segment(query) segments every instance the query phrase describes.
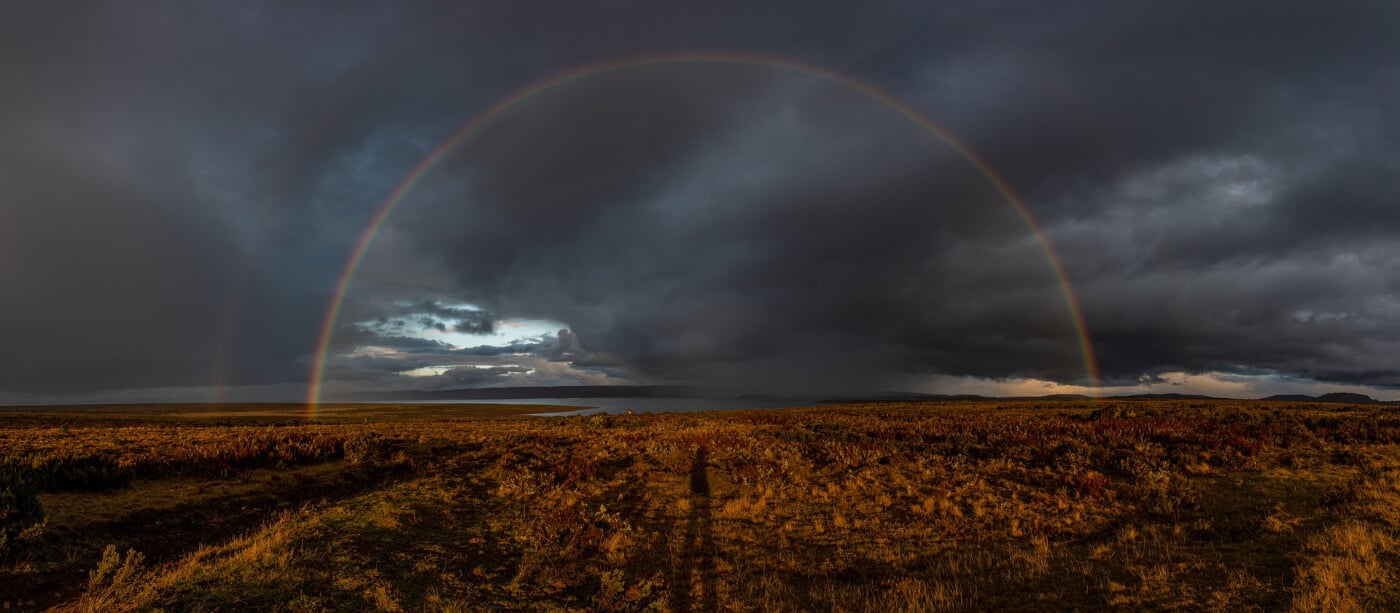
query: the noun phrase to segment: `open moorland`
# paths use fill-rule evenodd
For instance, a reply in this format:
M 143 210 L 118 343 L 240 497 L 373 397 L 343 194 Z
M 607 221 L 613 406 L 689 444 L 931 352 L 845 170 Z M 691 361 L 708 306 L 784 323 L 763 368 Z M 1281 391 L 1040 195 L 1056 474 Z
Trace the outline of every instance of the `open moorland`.
M 784 410 L 539 418 L 539 406 L 325 406 L 312 424 L 300 406 L 255 405 L 0 409 L 0 603 L 8 610 L 118 611 L 279 610 L 923 611 L 1068 610 L 1366 611 L 1400 609 L 1400 414 L 1390 407 L 1243 401 L 1096 400 L 848 404 Z

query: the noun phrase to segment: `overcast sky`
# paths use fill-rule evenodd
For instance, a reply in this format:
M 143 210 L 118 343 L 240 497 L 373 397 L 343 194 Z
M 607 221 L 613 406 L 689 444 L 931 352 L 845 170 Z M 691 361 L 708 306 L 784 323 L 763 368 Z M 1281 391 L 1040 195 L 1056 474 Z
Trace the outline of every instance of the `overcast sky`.
M 528 95 L 494 113 L 405 194 L 368 248 L 333 328 L 324 372 L 327 392 L 531 385 L 677 383 L 735 392 L 842 393 L 895 390 L 1013 394 L 1158 391 L 1242 396 L 1344 390 L 1400 399 L 1400 4 L 1393 2 L 1120 2 L 1088 2 L 446 2 L 5 2 L 0 20 L 0 402 L 303 399 L 337 281 L 376 210 L 425 156 L 456 130 L 514 93 L 588 65 L 623 63 Z M 1094 377 L 1047 249 L 1057 256 L 1078 303 L 1100 376 Z M 995 182 L 1018 192 L 1038 228 L 1021 216 Z M 710 54 L 706 61 L 639 61 L 679 53 Z M 921 123 L 928 120 L 966 145 L 964 152 Z

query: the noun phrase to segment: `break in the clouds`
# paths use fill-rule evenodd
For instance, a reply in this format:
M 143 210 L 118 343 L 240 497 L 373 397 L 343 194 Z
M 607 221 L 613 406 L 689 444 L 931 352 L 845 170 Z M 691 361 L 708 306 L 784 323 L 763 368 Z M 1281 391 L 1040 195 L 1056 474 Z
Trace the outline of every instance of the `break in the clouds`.
M 1359 389 L 1384 397 L 1400 382 L 1400 213 L 1393 196 L 1400 191 L 1400 8 L 1389 2 L 1282 5 L 1250 2 L 912 3 L 451 3 L 9 4 L 0 13 L 0 400 L 298 397 L 308 379 L 339 276 L 381 203 L 437 143 L 514 91 L 582 66 L 663 53 L 721 53 L 771 59 L 641 64 L 563 83 L 504 107 L 412 188 L 376 234 L 334 322 L 325 370 L 330 391 L 607 383 L 680 383 L 726 390 L 791 392 L 1084 390 L 1092 385 L 1068 304 L 1044 247 L 1054 251 L 1078 300 L 1104 385 L 1121 390 L 1253 392 Z M 895 106 L 904 105 L 955 135 L 1021 198 L 1039 227 L 1029 225 L 977 165 Z

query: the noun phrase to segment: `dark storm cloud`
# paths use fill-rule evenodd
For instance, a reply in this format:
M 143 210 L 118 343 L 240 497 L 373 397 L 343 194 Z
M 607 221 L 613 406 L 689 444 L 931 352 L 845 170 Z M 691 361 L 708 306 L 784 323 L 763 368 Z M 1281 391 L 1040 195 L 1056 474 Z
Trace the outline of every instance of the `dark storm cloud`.
M 759 68 L 724 66 L 633 70 L 520 104 L 464 150 L 451 167 L 470 185 L 417 206 L 462 217 L 431 240 L 472 298 L 570 323 L 583 341 L 651 375 L 718 384 L 858 387 L 884 384 L 891 375 L 927 370 L 955 374 L 1082 380 L 1079 351 L 1053 281 L 1027 235 L 978 175 L 946 151 L 930 152 L 902 120 L 838 87 Z M 892 72 L 909 79 L 890 88 L 942 117 L 1027 196 L 1079 287 L 1109 382 L 1130 382 L 1163 370 L 1263 368 L 1325 379 L 1390 383 L 1384 365 L 1394 350 L 1393 252 L 1382 243 L 1400 229 L 1386 196 L 1395 187 L 1393 126 L 1395 10 L 1382 4 L 1280 10 L 1261 17 L 1251 6 L 1211 4 L 1146 10 L 1117 6 L 1051 15 L 960 15 L 991 35 L 948 56 L 936 49 Z M 1313 309 L 1330 313 L 1326 327 L 1308 318 Z
M 784 387 L 871 384 L 907 369 L 934 368 L 988 374 L 1074 363 L 1073 333 L 1063 307 L 1055 311 L 1055 283 L 1025 228 L 975 167 L 883 105 L 828 82 L 754 66 L 704 65 L 647 70 L 606 78 L 522 106 L 464 149 L 449 167 L 474 177 L 463 194 L 410 204 L 434 210 L 431 223 L 415 231 L 436 237 L 423 245 L 451 250 L 435 255 L 457 263 L 453 270 L 469 298 L 503 311 L 569 322 L 583 347 L 614 357 L 647 375 L 719 385 Z M 978 327 L 989 342 L 1040 341 L 1038 345 L 979 362 L 945 348 Z M 1013 258 L 995 270 L 964 263 L 989 251 Z M 1009 298 L 1034 300 L 1035 308 Z
M 298 246 L 262 242 L 262 232 L 278 226 L 305 224 L 296 213 L 256 199 L 248 188 L 266 180 L 256 157 L 282 135 L 287 107 L 296 97 L 283 86 L 295 80 L 315 88 L 338 59 L 314 52 L 315 42 L 290 36 L 291 31 L 311 24 L 309 15 L 262 16 L 254 5 L 189 10 L 175 4 L 125 8 L 105 4 L 33 3 L 7 5 L 0 20 L 0 138 L 0 275 L 5 297 L 0 306 L 0 344 L 7 348 L 0 369 L 0 389 L 60 393 L 119 388 L 289 380 L 314 337 L 313 318 L 324 298 L 319 271 L 285 264 L 307 259 Z M 325 29 L 326 39 L 348 41 L 348 23 Z M 301 66 L 290 67 L 277 56 L 298 56 Z
M 418 354 L 450 353 L 454 350 L 453 346 L 438 340 L 388 333 L 377 332 L 358 328 L 346 329 L 341 334 L 341 341 L 347 346 L 372 346 Z
M 220 7 L 154 2 L 136 8 L 76 3 L 10 5 L 0 16 L 0 324 L 0 392 L 41 393 L 303 381 L 337 276 L 374 209 L 421 156 L 456 127 L 520 86 L 586 63 L 645 53 L 708 49 L 776 54 L 846 72 L 882 87 L 961 137 L 1025 197 L 1078 292 L 1107 377 L 1125 384 L 1171 371 L 1275 372 L 1361 384 L 1400 384 L 1390 359 L 1400 351 L 1400 215 L 1393 207 L 1400 167 L 1399 9 L 1384 1 L 1283 5 L 1240 2 L 928 3 L 707 3 L 686 7 L 636 3 L 244 3 Z M 454 367 L 413 387 L 616 377 L 758 389 L 859 389 L 900 385 L 926 373 L 1083 381 L 1080 352 L 1059 288 L 1029 229 L 974 167 L 885 105 L 829 81 L 753 65 L 697 64 L 632 69 L 570 84 L 512 107 L 419 184 L 388 221 L 355 279 L 333 342 L 332 379 L 388 387 L 417 367 Z M 462 349 L 413 337 L 411 328 L 489 335 L 506 318 L 548 319 L 570 326 L 553 339 Z M 361 329 L 379 319 L 405 322 L 400 331 Z M 397 352 L 392 359 L 351 353 L 369 345 Z

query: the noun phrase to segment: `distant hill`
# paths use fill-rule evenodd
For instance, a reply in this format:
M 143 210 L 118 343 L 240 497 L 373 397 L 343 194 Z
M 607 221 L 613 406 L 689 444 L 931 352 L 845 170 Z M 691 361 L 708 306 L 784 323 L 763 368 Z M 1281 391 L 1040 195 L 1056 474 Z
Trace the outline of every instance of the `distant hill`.
M 1261 400 L 1274 401 L 1305 402 L 1313 402 L 1317 401 L 1317 397 L 1310 396 L 1299 394 L 1279 394 L 1261 398 Z
M 1092 400 L 1091 396 L 1080 394 L 1061 393 L 1057 394 L 1052 394 L 1036 396 L 1024 396 L 1005 398 L 1006 399 L 1031 400 Z
M 1121 396 L 1115 396 L 1111 398 L 1118 399 L 1153 400 L 1161 399 L 1184 400 L 1217 400 L 1221 398 L 1212 396 L 1196 394 L 1166 393 L 1146 394 L 1137 394 Z
M 865 395 L 848 395 L 822 398 L 819 402 L 828 403 L 871 403 L 892 402 L 941 401 L 955 400 L 974 401 L 996 400 L 996 398 L 972 394 L 932 394 L 908 392 L 882 392 Z
M 1302 402 L 1317 402 L 1359 404 L 1384 404 L 1368 395 L 1355 393 L 1334 392 L 1315 396 L 1296 394 L 1286 394 L 1270 396 L 1261 400 L 1268 400 Z

